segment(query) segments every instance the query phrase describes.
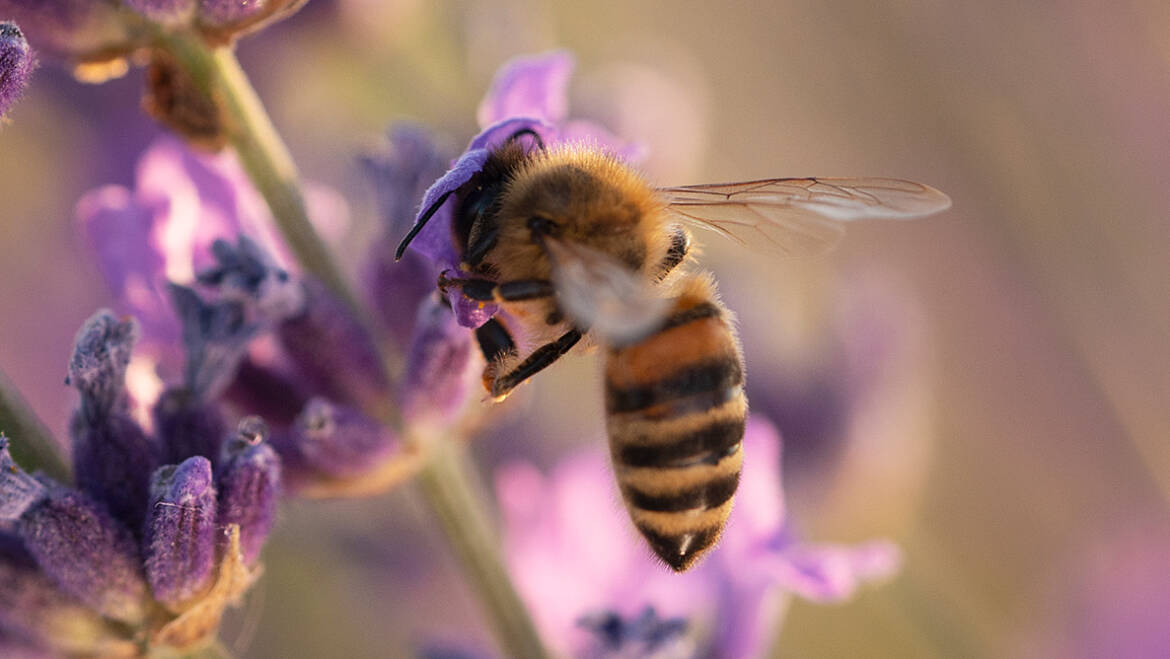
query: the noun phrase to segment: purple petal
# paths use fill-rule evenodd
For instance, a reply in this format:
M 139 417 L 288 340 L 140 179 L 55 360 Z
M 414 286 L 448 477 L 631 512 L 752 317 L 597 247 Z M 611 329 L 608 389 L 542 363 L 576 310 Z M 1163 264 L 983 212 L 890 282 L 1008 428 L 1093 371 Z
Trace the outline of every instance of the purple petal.
M 408 353 L 406 377 L 400 395 L 404 417 L 408 420 L 429 419 L 450 420 L 466 401 L 470 390 L 476 381 L 476 367 L 481 364 L 475 360 L 472 333 L 458 323 L 452 310 L 432 296 L 421 304 L 418 312 L 415 334 Z
M 274 523 L 281 486 L 281 461 L 266 440 L 268 433 L 266 426 L 256 417 L 247 417 L 240 422 L 238 435 L 224 444 L 217 476 L 219 492 L 218 526 L 223 527 L 233 524 L 239 525 L 241 549 L 246 564 L 251 564 L 256 561 Z
M 178 464 L 161 467 L 153 476 L 149 518 L 145 527 L 144 544 L 146 574 L 155 599 L 173 611 L 178 611 L 200 594 L 210 585 L 215 567 L 216 541 L 216 492 L 213 484 L 211 463 L 206 457 L 196 456 Z
M 849 599 L 860 586 L 866 582 L 886 580 L 898 572 L 901 564 L 901 554 L 897 546 L 887 541 L 874 541 L 855 546 L 837 545 L 796 545 L 774 555 L 762 559 L 763 570 L 773 582 L 782 588 L 815 602 L 839 602 Z
M 480 127 L 484 128 L 505 119 L 516 117 L 526 117 L 558 123 L 568 116 L 568 83 L 574 67 L 573 56 L 566 51 L 555 51 L 539 55 L 516 58 L 504 65 L 496 75 L 491 87 L 479 107 L 477 117 Z
M 54 488 L 41 503 L 29 509 L 21 520 L 19 530 L 26 547 L 44 573 L 54 580 L 60 587 L 103 615 L 129 624 L 138 624 L 145 615 L 146 587 L 137 545 L 128 529 L 116 521 L 103 507 L 79 492 L 63 488 Z
M 422 228 L 411 243 L 411 247 L 429 258 L 441 268 L 457 268 L 460 260 L 452 243 L 451 232 L 452 215 L 455 204 L 455 200 L 449 196 L 446 200 L 431 217 L 426 226 Z M 423 197 L 415 222 L 416 226 L 427 211 L 442 199 L 444 195 L 451 195 L 461 186 L 472 178 L 480 170 L 490 154 L 486 148 L 469 149 L 460 156 L 451 169 L 429 187 Z
M 406 346 L 411 339 L 415 322 L 415 311 L 428 295 L 435 291 L 438 271 L 430 260 L 417 252 L 409 249 L 400 260 L 394 260 L 394 252 L 398 238 L 378 240 L 371 249 L 363 271 L 363 281 L 364 287 L 372 301 L 378 316 L 396 346 Z
M 0 118 L 9 110 L 22 95 L 35 64 L 35 57 L 26 40 L 24 35 L 14 22 L 0 22 Z

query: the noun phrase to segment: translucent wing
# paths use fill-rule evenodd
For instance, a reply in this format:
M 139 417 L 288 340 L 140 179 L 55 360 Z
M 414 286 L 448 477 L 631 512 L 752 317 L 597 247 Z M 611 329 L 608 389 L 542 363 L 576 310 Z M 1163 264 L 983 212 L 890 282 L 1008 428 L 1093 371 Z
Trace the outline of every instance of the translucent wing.
M 909 219 L 941 211 L 952 205 L 948 196 L 930 186 L 905 180 L 882 178 L 788 178 L 721 184 L 714 184 L 664 188 L 659 191 L 665 198 L 668 210 L 684 222 L 715 231 L 746 247 L 788 255 L 806 255 L 820 253 L 835 245 L 843 233 L 842 222 L 865 219 Z
M 670 302 L 660 297 L 645 278 L 611 256 L 576 243 L 545 237 L 544 245 L 552 263 L 552 280 L 557 292 L 559 308 L 579 327 L 594 331 L 611 342 L 620 344 L 638 340 L 653 331 L 668 312 Z

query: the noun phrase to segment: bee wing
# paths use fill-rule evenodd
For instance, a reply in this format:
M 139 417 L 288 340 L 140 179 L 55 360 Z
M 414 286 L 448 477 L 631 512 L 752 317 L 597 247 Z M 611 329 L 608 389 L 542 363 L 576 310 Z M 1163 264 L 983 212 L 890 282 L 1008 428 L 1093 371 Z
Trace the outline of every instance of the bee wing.
M 685 186 L 660 189 L 670 212 L 684 222 L 719 233 L 746 247 L 779 253 L 786 256 L 815 254 L 826 251 L 839 241 L 844 231 L 842 223 L 862 219 L 911 219 L 944 210 L 952 204 L 948 196 L 930 186 L 905 180 L 885 178 L 783 178 L 734 183 Z
M 557 292 L 560 309 L 579 327 L 593 331 L 609 341 L 620 344 L 638 340 L 653 331 L 667 314 L 670 305 L 669 301 L 660 297 L 646 279 L 623 263 L 606 254 L 577 243 L 545 237 L 544 244 L 552 265 L 552 282 Z

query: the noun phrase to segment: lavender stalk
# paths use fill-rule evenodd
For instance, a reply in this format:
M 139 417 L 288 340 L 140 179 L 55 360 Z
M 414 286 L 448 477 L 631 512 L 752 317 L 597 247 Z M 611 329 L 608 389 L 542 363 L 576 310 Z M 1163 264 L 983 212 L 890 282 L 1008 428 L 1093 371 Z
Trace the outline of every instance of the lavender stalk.
M 61 482 L 69 482 L 71 478 L 70 470 L 62 457 L 60 448 L 52 438 L 52 433 L 36 415 L 23 397 L 1 369 L 0 372 L 0 429 L 12 440 L 11 449 L 16 461 L 28 471 L 41 470 L 47 475 Z
M 306 271 L 317 277 L 352 308 L 359 319 L 371 317 L 351 289 L 309 221 L 295 164 L 230 47 L 211 49 L 196 39 L 182 34 L 164 34 L 159 37 L 160 46 L 168 51 L 222 113 L 229 143 L 235 148 L 247 173 L 268 204 L 283 235 Z M 498 537 L 483 502 L 486 498 L 467 477 L 456 437 L 444 436 L 416 439 L 416 446 L 430 453 L 419 473 L 421 490 L 445 532 L 455 554 L 486 611 L 500 643 L 510 656 L 541 657 L 549 656 L 526 609 L 522 604 L 500 556 Z M 403 429 L 398 410 L 382 405 L 384 409 L 368 410 L 397 432 Z M 384 358 L 383 365 L 393 373 L 394 364 Z

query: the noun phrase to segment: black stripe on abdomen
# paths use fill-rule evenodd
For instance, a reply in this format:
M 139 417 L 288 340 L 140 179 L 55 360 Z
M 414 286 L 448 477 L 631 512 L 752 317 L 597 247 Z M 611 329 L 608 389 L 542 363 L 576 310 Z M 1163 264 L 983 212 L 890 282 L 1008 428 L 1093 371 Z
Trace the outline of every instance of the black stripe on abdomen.
M 659 438 L 644 436 L 629 438 L 622 437 L 617 440 L 622 444 L 617 456 L 618 462 L 629 467 L 684 467 L 702 463 L 714 464 L 737 449 L 744 434 L 744 420 L 740 418 L 726 421 L 717 421 L 680 438 L 664 441 Z
M 683 368 L 666 378 L 651 384 L 622 388 L 607 386 L 607 411 L 612 414 L 638 411 L 684 398 L 710 392 L 722 392 L 743 384 L 743 370 L 736 360 L 728 358 L 713 362 L 703 363 Z
M 643 510 L 655 512 L 677 512 L 695 510 L 709 510 L 725 504 L 735 493 L 739 482 L 740 472 L 735 473 L 668 494 L 649 494 L 630 486 L 623 486 L 623 492 L 631 505 Z

